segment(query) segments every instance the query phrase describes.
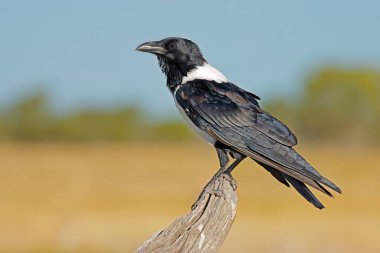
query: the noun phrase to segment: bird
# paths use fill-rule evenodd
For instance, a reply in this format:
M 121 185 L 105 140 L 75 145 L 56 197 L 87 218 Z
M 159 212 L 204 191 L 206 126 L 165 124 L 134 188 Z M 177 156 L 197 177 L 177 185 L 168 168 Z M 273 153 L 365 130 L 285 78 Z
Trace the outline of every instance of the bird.
M 288 187 L 293 186 L 298 193 L 317 208 L 321 209 L 325 207 L 306 185 L 310 186 L 331 197 L 333 196 L 327 188 L 331 189 L 338 193 L 342 193 L 341 189 L 331 181 L 323 176 L 294 149 L 297 139 L 291 130 L 283 123 L 261 108 L 259 104 L 260 97 L 243 89 L 233 83 L 221 72 L 206 61 L 198 45 L 189 39 L 177 37 L 169 37 L 161 40 L 146 42 L 138 46 L 135 50 L 153 54 L 157 57 L 159 66 L 166 77 L 166 84 L 174 99 L 175 105 L 187 124 L 206 141 L 214 147 L 219 159 L 220 173 L 229 173 L 242 161 L 247 157 L 258 163 L 276 179 Z M 234 160 L 231 164 L 230 157 Z

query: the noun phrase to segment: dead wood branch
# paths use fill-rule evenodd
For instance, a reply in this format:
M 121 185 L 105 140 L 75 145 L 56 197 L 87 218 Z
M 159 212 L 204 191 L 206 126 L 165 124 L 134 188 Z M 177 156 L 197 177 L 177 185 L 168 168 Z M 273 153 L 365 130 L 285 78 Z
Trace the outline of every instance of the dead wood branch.
M 177 219 L 166 228 L 154 234 L 141 245 L 136 251 L 136 253 L 163 253 L 185 252 L 198 253 L 210 253 L 215 252 L 220 248 L 228 233 L 234 220 L 236 214 L 237 202 L 236 187 L 235 180 L 229 175 L 223 174 L 213 178 L 208 184 L 207 189 L 203 190 L 196 205 L 194 205 L 191 212 Z

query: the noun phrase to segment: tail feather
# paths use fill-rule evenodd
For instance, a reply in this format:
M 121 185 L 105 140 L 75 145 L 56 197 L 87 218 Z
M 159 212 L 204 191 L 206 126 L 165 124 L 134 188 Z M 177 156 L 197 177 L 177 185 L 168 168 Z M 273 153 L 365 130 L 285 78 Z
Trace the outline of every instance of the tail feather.
M 300 181 L 291 177 L 287 175 L 284 175 L 284 176 L 289 183 L 307 200 L 311 203 L 316 207 L 320 209 L 323 209 L 324 207 L 323 205 L 310 190 L 311 189 L 308 189 L 306 185 Z
M 323 205 L 316 197 L 307 187 L 304 183 L 299 180 L 292 177 L 282 172 L 275 169 L 270 166 L 260 162 L 255 161 L 267 170 L 273 176 L 280 182 L 289 187 L 289 183 L 296 189 L 298 193 L 304 197 L 307 201 L 311 203 L 316 207 L 323 210 L 324 206 Z M 332 196 L 332 194 L 326 190 L 326 189 L 316 182 L 327 195 Z
M 286 180 L 283 175 L 285 175 L 284 174 L 277 170 L 263 163 L 259 162 L 256 163 L 258 163 L 263 167 L 269 172 L 270 172 L 272 176 L 276 178 L 277 180 L 283 184 L 288 187 L 290 187 L 289 183 Z

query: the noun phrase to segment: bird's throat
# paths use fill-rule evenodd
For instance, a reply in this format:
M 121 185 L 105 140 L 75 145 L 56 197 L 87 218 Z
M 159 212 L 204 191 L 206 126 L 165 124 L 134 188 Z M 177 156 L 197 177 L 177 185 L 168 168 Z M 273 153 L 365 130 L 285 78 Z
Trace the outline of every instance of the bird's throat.
M 158 60 L 161 71 L 165 74 L 167 81 L 167 86 L 171 92 L 172 93 L 174 93 L 174 91 L 179 84 L 180 86 L 184 75 L 181 70 L 174 62 L 170 61 L 165 57 L 158 55 L 157 56 Z

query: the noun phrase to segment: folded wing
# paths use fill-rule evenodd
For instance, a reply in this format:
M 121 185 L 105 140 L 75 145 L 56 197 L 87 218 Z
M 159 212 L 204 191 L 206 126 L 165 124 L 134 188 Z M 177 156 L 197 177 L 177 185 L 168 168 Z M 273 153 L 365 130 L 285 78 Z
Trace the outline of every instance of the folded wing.
M 292 148 L 297 142 L 296 138 L 292 132 L 282 123 L 269 114 L 259 108 L 257 101 L 253 98 L 251 93 L 245 93 L 245 91 L 230 83 L 215 83 L 211 81 L 201 80 L 195 80 L 181 86 L 175 94 L 175 98 L 182 107 L 187 109 L 188 116 L 198 127 L 205 131 L 219 141 L 227 145 L 259 162 L 264 164 L 313 187 L 331 196 L 331 195 L 321 184 L 325 185 L 338 192 L 342 191 L 333 183 L 324 177 L 317 171 L 300 155 Z M 299 186 L 297 190 L 302 190 Z

